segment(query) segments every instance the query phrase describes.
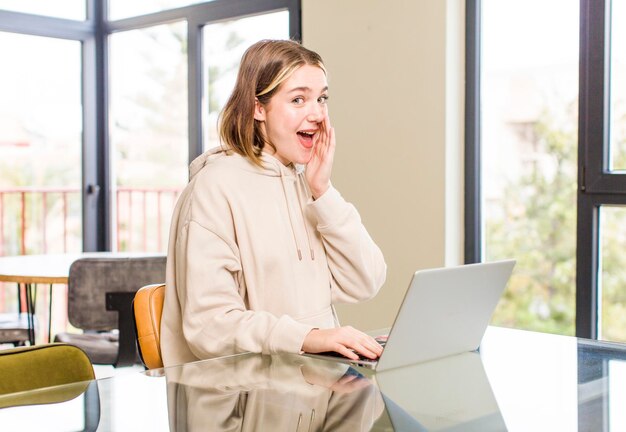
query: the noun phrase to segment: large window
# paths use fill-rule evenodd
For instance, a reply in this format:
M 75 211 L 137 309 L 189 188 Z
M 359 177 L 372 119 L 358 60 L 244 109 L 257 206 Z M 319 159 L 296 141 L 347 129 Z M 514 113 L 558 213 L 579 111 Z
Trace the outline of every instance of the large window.
M 0 255 L 91 250 L 165 251 L 170 218 L 177 195 L 187 182 L 188 163 L 215 142 L 216 116 L 230 91 L 241 53 L 252 43 L 263 38 L 299 38 L 300 2 L 293 0 L 217 0 L 213 1 L 179 0 L 138 2 L 83 0 L 69 0 L 52 7 L 40 1 L 0 0 L 0 53 L 3 59 L 0 75 Z
M 494 318 L 494 324 L 626 342 L 624 319 L 626 292 L 626 273 L 622 251 L 626 237 L 626 180 L 623 175 L 626 164 L 626 83 L 624 76 L 626 34 L 619 23 L 626 19 L 626 1 L 620 0 L 570 2 L 566 0 L 517 2 L 510 0 L 468 0 L 468 56 L 466 196 L 466 258 L 468 262 L 515 257 L 519 262 Z

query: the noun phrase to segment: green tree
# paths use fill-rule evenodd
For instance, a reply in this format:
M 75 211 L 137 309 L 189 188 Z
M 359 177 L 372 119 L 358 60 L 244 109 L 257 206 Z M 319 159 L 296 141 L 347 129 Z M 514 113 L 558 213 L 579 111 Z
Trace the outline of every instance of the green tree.
M 507 258 L 516 258 L 518 262 L 514 274 L 494 316 L 492 324 L 538 331 L 565 334 L 575 334 L 575 267 L 577 141 L 575 132 L 556 126 L 556 122 L 546 113 L 533 127 L 534 144 L 538 154 L 544 156 L 528 164 L 525 174 L 516 181 L 505 186 L 500 218 L 487 220 L 485 228 L 488 260 Z M 546 159 L 550 169 L 546 169 Z

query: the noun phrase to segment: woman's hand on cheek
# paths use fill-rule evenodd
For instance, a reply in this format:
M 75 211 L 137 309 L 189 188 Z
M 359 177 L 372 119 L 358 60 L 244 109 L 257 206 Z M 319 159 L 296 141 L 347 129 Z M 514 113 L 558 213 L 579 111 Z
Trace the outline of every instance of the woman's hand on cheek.
M 335 150 L 335 137 L 334 128 L 331 127 L 328 115 L 326 115 L 320 126 L 319 134 L 316 141 L 311 158 L 306 166 L 305 175 L 308 184 L 314 199 L 318 198 L 326 192 L 330 186 L 330 180 Z

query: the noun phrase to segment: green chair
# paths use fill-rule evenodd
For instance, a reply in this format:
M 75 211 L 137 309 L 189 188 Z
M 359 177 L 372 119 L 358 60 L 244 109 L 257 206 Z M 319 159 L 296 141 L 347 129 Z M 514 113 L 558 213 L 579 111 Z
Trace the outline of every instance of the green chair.
M 48 344 L 29 346 L 0 350 L 0 408 L 12 406 L 63 402 L 75 398 L 86 391 L 91 381 L 95 379 L 94 369 L 87 355 L 79 348 L 67 344 L 54 343 Z

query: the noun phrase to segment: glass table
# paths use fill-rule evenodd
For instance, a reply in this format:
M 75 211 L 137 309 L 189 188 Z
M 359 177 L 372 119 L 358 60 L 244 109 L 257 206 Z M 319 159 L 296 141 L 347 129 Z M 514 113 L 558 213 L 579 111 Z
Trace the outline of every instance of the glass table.
M 43 403 L 0 408 L 0 428 L 4 430 L 76 431 L 81 430 L 119 431 L 232 431 L 535 431 L 626 431 L 626 350 L 624 346 L 561 336 L 490 327 L 486 333 L 479 353 L 466 353 L 429 362 L 377 373 L 332 362 L 294 355 L 269 356 L 246 354 L 203 361 L 157 370 L 126 374 L 90 382 L 20 394 L 17 400 L 26 403 L 35 396 Z M 17 395 L 0 397 L 0 406 L 4 406 Z

